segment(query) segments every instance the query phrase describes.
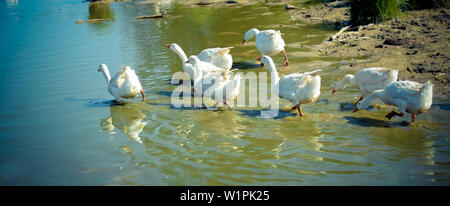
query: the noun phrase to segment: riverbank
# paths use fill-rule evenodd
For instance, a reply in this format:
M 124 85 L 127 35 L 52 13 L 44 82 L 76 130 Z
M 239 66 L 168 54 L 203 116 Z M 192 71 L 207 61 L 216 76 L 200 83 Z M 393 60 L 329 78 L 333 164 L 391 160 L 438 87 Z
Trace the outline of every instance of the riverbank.
M 368 57 L 364 61 L 352 62 L 352 64 L 339 67 L 338 69 L 346 70 L 350 69 L 357 70 L 369 67 L 378 66 L 399 70 L 399 80 L 411 80 L 421 82 L 425 82 L 429 80 L 435 85 L 434 94 L 437 96 L 450 94 L 450 78 L 449 74 L 450 70 L 449 55 L 450 55 L 449 44 L 450 36 L 448 32 L 450 16 L 450 9 L 428 9 L 428 10 L 406 11 L 404 15 L 398 18 L 376 24 L 372 24 L 350 28 L 342 33 L 331 41 L 325 41 L 323 45 L 314 50 L 319 55 L 342 57 Z M 349 26 L 350 3 L 343 1 L 326 4 L 322 4 L 296 10 L 289 11 L 291 16 L 292 20 L 297 20 L 307 23 L 326 23 L 345 26 Z

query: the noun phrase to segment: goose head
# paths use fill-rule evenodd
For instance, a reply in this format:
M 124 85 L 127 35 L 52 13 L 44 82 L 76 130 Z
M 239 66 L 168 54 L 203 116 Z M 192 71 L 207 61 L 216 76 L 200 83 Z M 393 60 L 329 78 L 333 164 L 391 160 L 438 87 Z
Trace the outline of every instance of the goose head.
M 354 78 L 354 75 L 348 74 L 344 76 L 344 78 L 336 83 L 335 83 L 332 93 L 333 94 L 338 91 L 345 88 L 350 81 Z
M 170 44 L 166 44 L 165 46 L 170 49 L 177 54 L 178 54 L 184 63 L 189 63 L 189 60 L 185 61 L 185 59 L 187 59 L 186 55 L 182 49 L 178 44 L 174 43 Z
M 178 48 L 179 46 L 179 45 L 175 43 L 171 43 L 173 44 L 166 44 L 165 46 L 170 49 L 175 50 L 177 46 Z
M 261 59 L 261 62 L 266 65 L 268 65 L 268 67 L 264 67 L 270 70 L 274 69 L 274 63 L 271 57 L 265 55 L 265 57 L 264 55 Z
M 98 72 L 105 72 L 107 70 L 107 66 L 104 64 L 100 64 L 98 68 Z
M 178 51 L 182 50 L 180 46 L 178 44 L 174 43 L 170 44 L 166 44 L 165 46 L 173 51 L 177 52 Z
M 252 29 L 251 29 L 244 34 L 244 40 L 242 41 L 242 45 L 243 44 L 247 41 L 252 39 L 259 31 L 258 29 L 254 28 Z

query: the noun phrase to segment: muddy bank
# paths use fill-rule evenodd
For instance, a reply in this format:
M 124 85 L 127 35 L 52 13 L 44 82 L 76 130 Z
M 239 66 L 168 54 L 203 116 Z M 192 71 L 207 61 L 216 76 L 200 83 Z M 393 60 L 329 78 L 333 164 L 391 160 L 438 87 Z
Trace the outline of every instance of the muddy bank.
M 334 23 L 339 25 L 343 24 L 347 24 L 350 19 L 350 1 L 332 1 L 332 2 L 307 6 L 307 5 L 301 7 L 297 7 L 297 9 L 293 9 L 287 10 L 291 16 L 291 20 L 298 20 L 303 22 L 307 24 L 319 24 L 323 23 L 325 24 Z
M 450 78 L 449 74 L 450 70 L 449 57 L 450 54 L 449 45 L 450 36 L 448 32 L 450 16 L 449 9 L 442 9 L 438 10 L 430 10 L 410 11 L 400 18 L 378 24 L 372 24 L 350 29 L 344 32 L 324 48 L 318 50 L 319 54 L 343 57 L 367 56 L 369 61 L 359 64 L 353 66 L 358 69 L 373 66 L 380 66 L 395 69 L 399 69 L 399 78 L 402 80 L 414 80 L 420 82 L 425 82 L 430 79 L 435 86 L 435 95 L 448 95 L 450 92 L 449 84 Z
M 432 81 L 435 86 L 434 93 L 437 96 L 450 94 L 450 78 L 449 74 L 450 70 L 449 56 L 450 54 L 449 43 L 450 37 L 448 30 L 450 27 L 450 9 L 432 9 L 427 10 L 409 11 L 399 18 L 377 24 L 372 24 L 356 27 L 352 27 L 341 34 L 331 41 L 324 41 L 324 45 L 317 48 L 315 52 L 321 55 L 341 57 L 368 57 L 363 61 L 355 61 L 348 65 L 342 66 L 338 69 L 346 70 L 350 73 L 367 67 L 378 66 L 394 69 L 399 69 L 399 80 L 412 80 L 420 82 Z M 292 20 L 298 20 L 307 23 L 333 23 L 337 25 L 347 26 L 350 18 L 350 6 L 348 1 L 340 1 L 317 5 L 290 11 Z

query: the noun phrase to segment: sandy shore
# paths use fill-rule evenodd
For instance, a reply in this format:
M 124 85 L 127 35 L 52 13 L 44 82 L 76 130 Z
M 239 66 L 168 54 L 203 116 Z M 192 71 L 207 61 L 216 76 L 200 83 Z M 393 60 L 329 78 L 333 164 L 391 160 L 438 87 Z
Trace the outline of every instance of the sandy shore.
M 425 82 L 430 79 L 435 86 L 434 95 L 444 95 L 448 96 L 450 92 L 449 82 L 450 78 L 449 74 L 450 70 L 449 57 L 450 53 L 449 44 L 450 36 L 449 32 L 450 24 L 450 9 L 427 10 L 409 11 L 399 18 L 377 24 L 372 24 L 356 27 L 352 27 L 344 32 L 332 41 L 325 41 L 323 46 L 318 48 L 316 52 L 320 55 L 343 57 L 367 57 L 366 61 L 362 61 L 346 66 L 341 66 L 343 70 L 350 67 L 355 70 L 375 66 L 379 66 L 394 69 L 399 69 L 399 80 L 411 80 L 421 82 Z M 289 11 L 293 20 L 298 20 L 308 23 L 333 23 L 337 25 L 348 25 L 350 9 L 349 3 L 340 1 L 303 8 Z

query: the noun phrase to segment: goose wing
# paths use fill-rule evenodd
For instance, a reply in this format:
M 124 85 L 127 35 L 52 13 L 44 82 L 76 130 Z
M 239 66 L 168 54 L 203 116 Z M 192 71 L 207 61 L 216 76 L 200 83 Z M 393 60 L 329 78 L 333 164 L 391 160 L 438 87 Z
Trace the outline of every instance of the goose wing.
M 375 90 L 382 89 L 383 89 L 387 86 L 394 81 L 396 81 L 396 78 L 392 79 L 393 75 L 395 75 L 395 70 L 391 70 L 379 67 L 372 67 L 374 68 L 369 68 L 361 70 L 361 71 L 356 74 L 355 73 L 355 78 L 362 92 L 367 92 L 369 93 Z

